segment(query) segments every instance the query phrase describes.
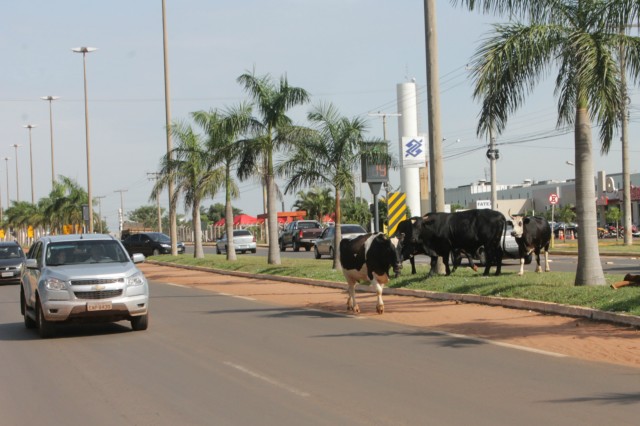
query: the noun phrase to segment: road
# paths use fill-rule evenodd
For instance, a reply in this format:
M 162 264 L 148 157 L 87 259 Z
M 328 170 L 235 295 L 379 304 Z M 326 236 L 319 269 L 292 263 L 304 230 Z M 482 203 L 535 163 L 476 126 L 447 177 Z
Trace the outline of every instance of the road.
M 19 311 L 18 286 L 0 286 L 0 358 L 4 362 L 1 370 L 0 411 L 5 425 L 60 423 L 67 425 L 256 425 L 367 425 L 442 424 L 451 425 L 636 424 L 640 405 L 638 369 L 584 361 L 492 345 L 484 341 L 444 334 L 426 329 L 320 311 L 285 307 L 242 297 L 153 281 L 151 285 L 151 317 L 149 331 L 131 332 L 128 323 L 71 326 L 60 331 L 58 337 L 42 341 L 34 330 L 24 329 Z
M 623 274 L 630 273 L 636 274 L 640 273 L 640 260 L 634 257 L 614 256 L 601 256 L 603 271 L 606 273 Z M 577 256 L 573 255 L 550 255 L 550 266 L 552 271 L 565 272 L 575 272 L 577 267 Z M 313 251 L 307 252 L 303 250 L 299 252 L 295 252 L 288 250 L 280 254 L 284 257 L 307 259 L 314 259 Z M 516 259 L 504 259 L 503 266 L 507 270 L 519 270 L 519 261 Z M 267 257 L 268 248 L 258 247 L 256 254 L 247 253 L 243 254 L 238 253 L 238 256 L 260 256 Z M 416 264 L 428 264 L 430 258 L 420 255 L 416 257 Z M 205 246 L 204 250 L 206 254 L 215 254 L 215 246 Z M 525 265 L 525 271 L 535 271 L 535 257 L 531 265 Z M 193 245 L 187 245 L 186 250 L 186 254 L 193 254 Z M 464 259 L 463 266 L 467 264 Z

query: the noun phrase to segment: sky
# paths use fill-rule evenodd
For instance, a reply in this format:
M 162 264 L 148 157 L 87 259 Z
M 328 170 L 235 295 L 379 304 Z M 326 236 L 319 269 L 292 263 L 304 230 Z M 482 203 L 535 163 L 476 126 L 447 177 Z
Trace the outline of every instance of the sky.
M 21 201 L 31 201 L 31 169 L 35 200 L 48 195 L 51 189 L 51 143 L 49 103 L 40 96 L 60 96 L 52 105 L 55 174 L 72 178 L 86 189 L 87 173 L 82 54 L 71 52 L 73 47 L 88 46 L 99 49 L 86 55 L 87 91 L 92 193 L 100 202 L 93 202 L 114 232 L 118 230 L 118 210 L 123 204 L 125 215 L 143 205 L 153 205 L 149 198 L 161 157 L 166 153 L 162 20 L 161 0 L 57 0 L 3 1 L 0 17 L 0 49 L 3 60 L 0 75 L 0 194 L 3 208 L 7 207 L 7 186 L 10 202 L 17 199 L 16 181 Z M 397 113 L 396 85 L 415 78 L 418 88 L 419 132 L 427 133 L 425 45 L 423 0 L 216 0 L 166 0 L 171 117 L 175 121 L 190 121 L 190 112 L 226 108 L 250 99 L 236 80 L 241 74 L 255 70 L 256 75 L 287 76 L 290 85 L 305 88 L 311 95 L 311 103 L 289 111 L 294 123 L 306 126 L 306 113 L 316 104 L 332 102 L 344 116 L 367 118 L 370 138 L 383 138 L 382 119 L 369 113 Z M 504 22 L 502 18 L 472 13 L 443 0 L 436 2 L 445 189 L 465 185 L 490 177 L 486 138 L 476 136 L 479 105 L 472 97 L 473 85 L 467 65 L 493 23 Z M 573 133 L 556 129 L 557 107 L 551 74 L 527 98 L 525 106 L 510 119 L 506 131 L 498 137 L 497 181 L 501 184 L 517 184 L 526 180 L 573 179 L 575 170 L 565 162 L 574 160 Z M 262 193 L 257 180 L 240 181 L 241 196 L 233 204 L 252 216 L 262 212 Z M 613 173 L 621 172 L 621 149 L 615 141 L 608 156 L 600 156 L 597 128 L 594 132 L 595 169 Z M 630 172 L 637 173 L 640 156 L 633 138 L 638 132 L 638 89 L 631 89 L 630 120 Z M 397 118 L 387 118 L 387 134 L 392 147 L 398 147 Z M 225 201 L 223 193 L 204 201 L 203 206 Z M 399 186 L 399 171 L 390 171 L 391 187 Z M 288 211 L 295 202 L 295 194 L 288 194 L 283 202 Z M 168 196 L 163 195 L 160 206 L 168 207 Z M 361 195 L 371 197 L 366 185 Z M 38 125 L 29 133 L 26 124 Z M 178 213 L 186 213 L 182 201 Z

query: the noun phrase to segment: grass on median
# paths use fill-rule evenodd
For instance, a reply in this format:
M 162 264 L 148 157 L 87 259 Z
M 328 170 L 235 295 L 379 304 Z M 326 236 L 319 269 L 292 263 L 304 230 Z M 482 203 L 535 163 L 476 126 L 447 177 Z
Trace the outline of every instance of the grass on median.
M 640 315 L 640 287 L 625 287 L 615 290 L 607 286 L 574 286 L 575 273 L 564 272 L 534 273 L 534 265 L 527 265 L 524 277 L 518 276 L 515 270 L 503 270 L 503 274 L 497 277 L 492 274 L 487 277 L 482 276 L 483 267 L 477 273 L 466 267 L 459 268 L 450 276 L 438 276 L 426 279 L 429 265 L 416 265 L 417 275 L 411 275 L 409 265 L 407 261 L 401 277 L 391 280 L 388 287 L 414 289 L 453 293 L 471 294 L 541 301 L 594 308 L 606 311 Z M 281 258 L 281 265 L 268 265 L 264 256 L 239 256 L 236 262 L 227 262 L 225 255 L 205 255 L 205 259 L 196 259 L 189 255 L 163 255 L 153 257 L 154 260 L 165 262 L 260 274 L 301 277 L 328 281 L 345 282 L 343 274 L 332 269 L 332 261 L 328 259 L 303 259 Z M 608 285 L 623 279 L 622 274 L 605 274 Z

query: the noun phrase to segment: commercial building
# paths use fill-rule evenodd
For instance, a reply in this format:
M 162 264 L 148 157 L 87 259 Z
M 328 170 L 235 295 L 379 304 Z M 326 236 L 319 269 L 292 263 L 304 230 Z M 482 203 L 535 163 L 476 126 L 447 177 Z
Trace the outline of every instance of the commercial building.
M 551 206 L 549 199 L 552 193 L 558 196 L 556 208 L 568 205 L 575 206 L 575 183 L 573 179 L 561 181 L 550 180 L 535 181 L 528 179 L 519 184 L 497 184 L 497 191 L 498 205 L 494 208 L 506 215 L 510 209 L 512 213 L 528 211 L 540 212 L 550 210 Z M 464 208 L 490 208 L 491 184 L 483 179 L 473 183 L 453 188 L 445 189 L 445 201 L 447 205 L 460 205 Z M 622 211 L 623 191 L 623 176 L 621 172 L 607 175 L 601 170 L 594 179 L 594 184 L 597 196 L 596 204 L 603 207 L 598 209 L 599 215 L 599 223 L 604 224 L 604 210 L 609 206 L 618 206 Z M 640 195 L 640 174 L 631 174 L 631 200 L 632 222 L 636 224 L 640 223 L 639 209 Z

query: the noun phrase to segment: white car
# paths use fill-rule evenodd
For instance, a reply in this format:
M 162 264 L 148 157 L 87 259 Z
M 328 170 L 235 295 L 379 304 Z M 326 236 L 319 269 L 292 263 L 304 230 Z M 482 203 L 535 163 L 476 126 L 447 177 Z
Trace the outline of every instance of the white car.
M 255 254 L 257 250 L 256 238 L 250 231 L 242 229 L 233 230 L 233 242 L 235 251 L 243 254 L 248 251 Z M 227 251 L 228 242 L 226 232 L 216 243 L 216 253 L 220 254 Z
M 332 226 L 325 229 L 319 238 L 314 243 L 314 254 L 316 259 L 320 259 L 323 254 L 333 258 L 335 254 L 334 242 L 335 230 L 335 226 Z M 341 224 L 341 231 L 342 239 L 352 239 L 360 235 L 368 234 L 367 232 L 360 224 Z
M 66 322 L 114 322 L 124 320 L 130 321 L 132 330 L 146 330 L 148 326 L 149 292 L 147 280 L 143 274 L 134 264 L 146 260 L 143 254 L 135 254 L 130 258 L 120 241 L 108 235 L 93 234 L 48 236 L 40 238 L 30 247 L 21 276 L 21 310 L 26 328 L 38 328 L 41 337 L 46 338 L 55 334 L 56 326 Z

